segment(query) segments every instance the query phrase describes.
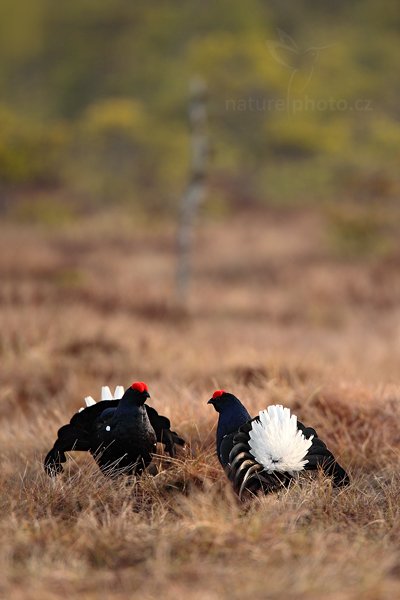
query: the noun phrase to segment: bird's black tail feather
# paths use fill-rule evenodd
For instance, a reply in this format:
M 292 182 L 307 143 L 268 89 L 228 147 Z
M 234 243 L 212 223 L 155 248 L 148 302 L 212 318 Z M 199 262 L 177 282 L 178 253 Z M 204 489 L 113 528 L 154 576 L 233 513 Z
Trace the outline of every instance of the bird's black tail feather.
M 163 415 L 159 415 L 157 411 L 152 407 L 145 405 L 150 422 L 156 434 L 157 441 L 164 444 L 166 450 L 170 455 L 171 457 L 175 457 L 176 453 L 175 449 L 175 445 L 185 446 L 185 440 L 175 432 L 170 429 L 171 424 L 169 419 Z
M 87 432 L 83 429 L 75 425 L 67 424 L 60 428 L 58 432 L 56 441 L 53 447 L 46 456 L 44 462 L 44 466 L 46 473 L 50 476 L 54 476 L 64 471 L 62 464 L 66 462 L 66 457 L 65 452 L 73 450 L 82 451 L 86 451 L 90 450 L 90 445 L 87 436 Z

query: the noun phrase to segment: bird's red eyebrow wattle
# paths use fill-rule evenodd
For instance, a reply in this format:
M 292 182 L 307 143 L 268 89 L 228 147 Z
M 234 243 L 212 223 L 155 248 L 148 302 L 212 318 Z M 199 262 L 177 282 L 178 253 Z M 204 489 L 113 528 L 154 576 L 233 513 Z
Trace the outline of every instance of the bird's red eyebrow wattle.
M 214 399 L 221 396 L 225 393 L 226 393 L 225 390 L 216 390 L 213 394 L 213 399 Z
M 133 384 L 132 382 L 131 389 L 132 389 L 136 390 L 142 393 L 145 391 L 149 392 L 148 391 L 148 387 L 146 383 L 142 382 L 134 382 Z

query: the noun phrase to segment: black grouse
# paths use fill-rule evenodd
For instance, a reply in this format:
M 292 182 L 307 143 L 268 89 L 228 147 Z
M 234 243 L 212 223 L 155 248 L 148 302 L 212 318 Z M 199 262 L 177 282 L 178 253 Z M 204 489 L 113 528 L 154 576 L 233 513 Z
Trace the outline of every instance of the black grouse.
M 140 474 L 150 464 L 157 442 L 161 442 L 171 457 L 175 457 L 175 444 L 184 445 L 184 440 L 171 430 L 169 419 L 158 414 L 156 410 L 144 403 L 150 397 L 147 385 L 142 382 L 135 382 L 123 393 L 123 387 L 118 385 L 113 397 L 108 387 L 103 387 L 102 400 L 97 403 L 90 397 L 85 398 L 87 406 L 74 415 L 69 423 L 60 428 L 54 445 L 45 458 L 44 465 L 47 474 L 53 476 L 63 471 L 62 463 L 66 462 L 65 452 L 73 450 L 91 452 L 101 471 L 106 475 L 113 476 L 121 474 Z
M 306 427 L 298 421 L 296 416 L 290 414 L 290 410 L 279 405 L 273 405 L 260 412 L 258 417 L 252 418 L 237 397 L 223 390 L 217 390 L 208 402 L 219 414 L 216 443 L 218 458 L 239 497 L 243 497 L 245 493 L 272 492 L 288 485 L 298 473 L 304 470 L 316 470 L 320 467 L 326 475 L 330 476 L 335 487 L 347 485 L 350 481 L 346 472 L 336 461 L 333 455 L 312 427 Z

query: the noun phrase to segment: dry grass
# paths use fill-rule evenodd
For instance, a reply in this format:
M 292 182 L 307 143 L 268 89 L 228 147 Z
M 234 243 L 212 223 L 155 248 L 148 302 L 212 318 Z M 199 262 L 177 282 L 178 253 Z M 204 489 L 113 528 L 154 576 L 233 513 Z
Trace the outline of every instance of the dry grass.
M 172 230 L 166 227 L 156 231 L 116 217 L 97 218 L 60 232 L 2 226 L 0 241 L 0 359 L 1 363 L 0 500 L 0 596 L 8 599 L 37 600 L 58 598 L 151 599 L 289 598 L 390 599 L 400 596 L 400 387 L 396 381 L 399 363 L 400 255 L 349 261 L 338 259 L 330 252 L 320 218 L 305 214 L 241 219 L 230 223 L 203 225 L 199 234 L 191 314 L 181 319 L 171 307 L 174 250 Z M 216 414 L 205 403 L 215 386 L 235 391 L 254 412 L 272 402 L 282 402 L 295 409 L 301 420 L 316 427 L 353 476 L 351 488 L 337 492 L 322 478 L 303 482 L 282 493 L 239 506 L 213 454 Z M 63 477 L 51 481 L 42 471 L 41 462 L 59 427 L 80 406 L 83 395 L 94 394 L 101 384 L 129 383 L 133 378 L 149 382 L 155 407 L 171 417 L 175 427 L 190 443 L 174 462 L 162 456 L 157 460 L 158 474 L 132 483 L 106 481 L 89 458 L 75 453 Z

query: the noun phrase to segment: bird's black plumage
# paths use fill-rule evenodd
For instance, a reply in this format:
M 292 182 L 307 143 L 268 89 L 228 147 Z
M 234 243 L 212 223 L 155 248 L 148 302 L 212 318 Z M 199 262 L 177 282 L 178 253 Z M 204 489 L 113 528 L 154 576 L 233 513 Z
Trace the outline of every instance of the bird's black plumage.
M 235 396 L 224 391 L 217 391 L 209 401 L 219 413 L 219 418 L 217 430 L 217 455 L 236 493 L 241 497 L 246 493 L 256 493 L 260 491 L 267 493 L 275 491 L 288 485 L 294 476 L 288 472 L 268 471 L 253 456 L 249 443 L 253 423 L 258 420 L 258 416 L 252 419 L 245 408 Z M 297 427 L 303 434 L 306 439 L 312 438 L 312 443 L 304 458 L 307 462 L 304 466 L 304 470 L 313 470 L 322 469 L 324 473 L 332 478 L 333 485 L 337 487 L 349 484 L 349 478 L 347 474 L 337 461 L 313 428 L 306 427 L 297 420 Z
M 120 400 L 101 401 L 73 415 L 70 422 L 59 429 L 56 442 L 45 458 L 44 465 L 46 472 L 51 476 L 63 471 L 62 463 L 66 462 L 65 452 L 72 450 L 91 452 L 102 472 L 107 475 L 141 473 L 150 463 L 158 441 L 163 444 L 171 457 L 175 456 L 175 444 L 184 445 L 184 440 L 171 430 L 169 419 L 158 414 L 155 409 L 144 403 L 149 396 L 147 388 L 144 384 L 133 384 L 125 392 Z

